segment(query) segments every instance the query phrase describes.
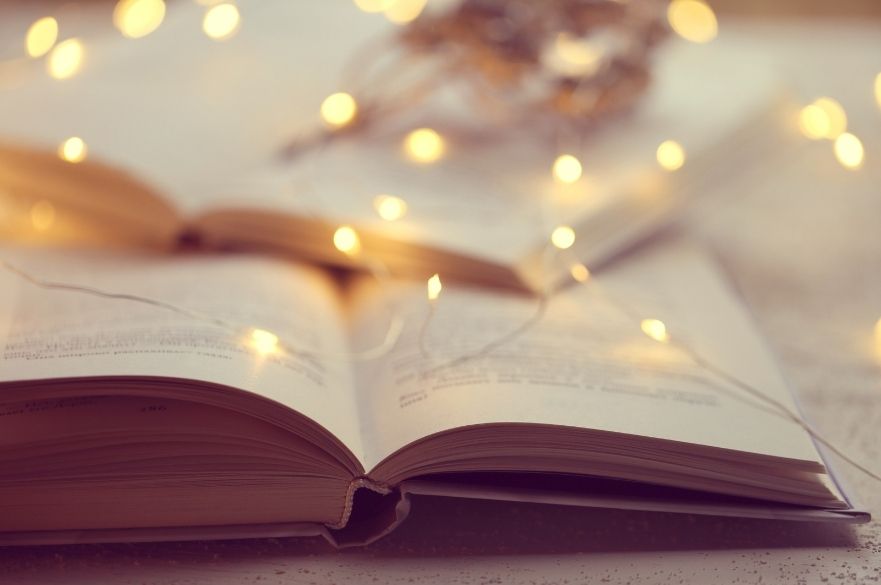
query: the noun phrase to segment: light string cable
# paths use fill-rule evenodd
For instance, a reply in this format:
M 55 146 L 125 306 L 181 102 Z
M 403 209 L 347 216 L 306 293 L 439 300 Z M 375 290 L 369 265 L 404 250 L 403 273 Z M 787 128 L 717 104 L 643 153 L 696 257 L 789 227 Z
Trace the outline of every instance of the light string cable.
M 851 466 L 877 481 L 881 482 L 881 476 L 853 458 L 818 431 L 802 417 L 784 404 L 720 367 L 680 340 L 672 336 L 666 341 L 689 357 L 695 364 L 770 406 L 776 414 L 798 425 L 814 439 Z M 157 308 L 222 328 L 238 337 L 249 329 L 205 313 L 160 300 L 136 294 L 112 292 L 93 287 L 41 279 L 5 260 L 0 259 L 0 267 L 31 285 L 47 290 L 73 292 L 111 300 L 136 303 Z M 544 289 L 538 294 L 535 312 L 517 328 L 506 334 L 489 342 L 473 352 L 463 354 L 427 370 L 423 375 L 428 375 L 484 357 L 527 332 L 539 323 L 546 313 L 551 298 Z M 306 350 L 300 351 L 282 340 L 278 342 L 279 349 L 289 354 L 310 357 L 332 357 L 359 360 L 372 360 L 383 356 L 397 343 L 404 326 L 403 318 L 394 306 L 387 331 L 380 344 L 366 350 L 345 354 L 325 354 Z M 616 308 L 629 319 L 639 322 L 639 313 L 621 300 L 608 295 L 592 279 L 579 284 L 596 297 Z M 390 277 L 386 267 L 379 261 L 365 262 L 380 283 L 387 283 Z M 435 310 L 429 310 L 420 330 L 420 348 L 425 348 L 425 339 Z M 756 408 L 756 405 L 739 394 L 717 386 L 731 396 Z M 547 246 L 544 257 L 548 257 L 547 251 L 556 255 L 556 251 Z
M 342 354 L 331 354 L 336 358 L 360 361 L 370 361 L 384 356 L 396 345 L 405 327 L 405 320 L 389 289 L 392 276 L 388 267 L 379 257 L 364 250 L 357 231 L 349 226 L 341 226 L 334 235 L 333 244 L 341 255 L 347 257 L 347 263 L 367 272 L 380 287 L 385 310 L 389 317 L 382 340 L 374 346 L 366 349 Z M 318 205 L 305 205 L 303 214 L 318 223 L 325 225 L 331 225 L 322 209 L 328 206 L 321 192 L 315 188 L 314 184 L 310 178 L 315 176 L 315 169 L 321 156 L 332 146 L 332 133 L 327 133 L 325 138 L 313 144 L 315 150 L 312 156 L 298 163 L 308 167 L 304 175 L 306 179 L 300 183 L 301 189 L 295 192 L 294 197 L 307 198 Z M 295 140 L 286 147 L 284 156 L 296 156 L 300 151 Z M 336 235 L 341 229 L 346 229 L 350 240 L 345 244 L 337 241 Z
M 780 401 L 770 396 L 765 392 L 731 373 L 707 358 L 680 338 L 669 334 L 663 342 L 675 348 L 690 359 L 694 364 L 744 392 L 770 408 L 765 408 L 724 385 L 714 385 L 714 387 L 754 408 L 759 408 L 793 422 L 806 432 L 815 440 L 848 464 L 876 481 L 881 482 L 881 474 L 872 470 L 849 455 L 827 438 L 801 415 Z M 592 278 L 579 284 L 593 296 L 613 307 L 637 325 L 644 316 L 634 308 L 620 299 L 606 293 L 596 280 Z
M 342 94 L 351 98 L 353 110 L 348 118 L 294 138 L 279 150 L 279 160 L 289 162 L 311 149 L 326 147 L 331 142 L 338 138 L 356 133 L 368 133 L 381 119 L 389 119 L 420 103 L 445 83 L 448 76 L 461 66 L 455 61 L 437 64 L 434 68 L 428 68 L 407 86 L 393 91 L 395 82 L 403 78 L 406 71 L 416 69 L 410 65 L 419 57 L 408 52 L 378 71 L 369 83 L 363 78 L 369 70 L 369 62 L 376 60 L 376 49 L 383 48 L 393 39 L 379 38 L 380 43 L 369 45 L 345 66 L 341 86 L 352 92 Z M 371 96 L 369 90 L 377 87 L 382 89 Z
M 134 303 L 156 308 L 223 329 L 239 344 L 254 328 L 240 325 L 208 313 L 147 296 L 135 294 L 114 292 L 90 286 L 43 279 L 15 265 L 7 260 L 0 259 L 0 268 L 27 283 L 44 290 L 77 293 L 104 299 Z M 294 344 L 279 337 L 276 344 L 277 351 L 290 355 L 305 357 L 362 361 L 375 359 L 384 355 L 395 345 L 403 329 L 403 320 L 396 308 L 389 305 L 390 316 L 388 326 L 380 342 L 376 345 L 361 351 L 344 353 L 318 352 L 299 348 Z M 388 271 L 381 262 L 373 259 L 364 263 L 370 273 L 382 284 L 389 281 Z
M 431 376 L 442 370 L 452 368 L 487 356 L 498 349 L 512 342 L 538 325 L 546 315 L 551 299 L 549 274 L 548 270 L 557 252 L 551 245 L 542 248 L 539 260 L 540 277 L 538 290 L 534 292 L 535 300 L 535 309 L 519 326 L 470 352 L 464 352 L 439 364 L 433 366 L 422 372 L 422 376 Z M 427 342 L 430 327 L 435 317 L 440 289 L 439 275 L 435 274 L 428 282 L 429 309 L 418 332 L 418 347 L 423 358 L 430 360 L 436 359 L 429 350 Z M 543 229 L 548 212 L 548 205 L 545 198 L 538 198 L 538 212 L 535 216 L 540 227 Z M 438 278 L 436 283 L 431 282 Z
M 546 314 L 551 298 L 544 286 L 535 295 L 536 304 L 533 312 L 522 323 L 512 330 L 484 344 L 471 352 L 467 352 L 436 365 L 423 372 L 423 375 L 432 375 L 438 371 L 458 366 L 470 361 L 485 357 L 501 347 L 513 341 L 533 328 L 543 319 Z M 418 339 L 418 346 L 423 357 L 430 360 L 436 359 L 435 355 L 429 350 L 427 340 L 430 328 L 436 313 L 436 299 L 430 299 L 428 311 L 419 330 Z
M 0 267 L 31 285 L 47 290 L 72 292 L 108 299 L 147 305 L 219 327 L 238 337 L 250 329 L 199 311 L 140 295 L 107 291 L 98 288 L 42 279 L 0 258 Z M 671 338 L 668 342 L 699 366 L 770 407 L 771 411 L 803 428 L 810 436 L 846 462 L 875 480 L 881 481 L 881 476 L 858 462 L 838 448 L 789 407 L 715 364 L 678 338 Z M 461 67 L 466 74 L 474 74 L 459 60 L 452 60 L 447 65 L 439 68 L 425 79 L 390 99 L 375 98 L 368 100 L 361 114 L 360 125 L 369 125 L 375 117 L 398 112 L 403 107 L 422 100 L 433 89 L 440 85 L 445 74 Z M 535 312 L 515 329 L 485 344 L 472 352 L 467 352 L 429 369 L 427 373 L 453 367 L 485 356 L 516 339 L 537 325 L 545 316 L 551 297 L 546 286 L 537 293 Z M 278 349 L 294 355 L 364 360 L 376 359 L 386 354 L 398 341 L 405 324 L 398 308 L 392 305 L 389 295 L 382 295 L 388 299 L 389 325 L 381 342 L 374 347 L 359 352 L 330 354 L 298 349 L 292 344 L 279 340 Z M 345 129 L 327 129 L 312 136 L 296 140 L 283 149 L 283 156 L 290 157 L 313 144 L 323 147 L 338 133 Z M 358 250 L 358 264 L 364 269 L 384 288 L 391 281 L 388 269 L 379 259 Z M 606 295 L 592 279 L 576 280 L 593 294 L 600 296 L 637 324 L 640 320 L 640 314 L 619 300 Z M 427 336 L 436 311 L 435 302 L 431 303 L 419 333 L 419 348 L 424 357 L 433 357 L 427 346 Z M 558 258 L 557 251 L 547 244 L 542 255 L 542 264 L 547 264 L 551 255 Z M 393 62 L 379 78 L 390 75 L 392 82 L 400 66 Z M 722 390 L 755 407 L 760 406 L 722 385 Z M 401 62 L 409 61 L 414 57 L 408 54 Z M 350 71 L 364 72 L 353 67 Z

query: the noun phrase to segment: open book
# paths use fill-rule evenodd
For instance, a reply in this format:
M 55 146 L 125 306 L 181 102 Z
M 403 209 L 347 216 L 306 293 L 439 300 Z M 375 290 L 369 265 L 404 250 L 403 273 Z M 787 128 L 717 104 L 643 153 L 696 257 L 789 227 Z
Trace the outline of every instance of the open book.
M 771 408 L 701 368 L 673 346 L 648 339 L 621 304 L 660 320 L 709 360 L 795 410 L 793 400 L 744 311 L 703 257 L 686 245 L 672 241 L 615 265 L 590 286 L 566 289 L 551 299 L 545 317 L 523 334 L 486 352 L 480 350 L 526 322 L 536 311 L 534 298 L 467 288 L 445 287 L 429 322 L 424 283 L 397 281 L 381 287 L 362 276 L 343 286 L 315 268 L 246 256 L 143 257 L 19 252 L 14 265 L 32 275 L 115 293 L 143 295 L 206 316 L 201 320 L 157 306 L 75 292 L 43 289 L 9 272 L 0 273 L 0 530 L 2 543 L 29 543 L 322 534 L 339 545 L 365 542 L 386 533 L 406 516 L 410 493 L 759 517 L 861 522 L 869 515 L 854 508 L 836 483 L 807 432 Z M 275 333 L 283 344 L 257 344 L 210 322 L 214 318 Z M 394 313 L 403 318 L 403 331 L 390 348 L 366 360 L 364 351 L 382 344 Z
M 54 231 L 40 234 L 40 240 L 81 231 L 82 238 L 98 235 L 168 247 L 182 238 L 212 247 L 284 251 L 300 259 L 346 265 L 350 259 L 333 248 L 332 233 L 343 223 L 358 228 L 365 252 L 383 260 L 396 274 L 426 277 L 439 269 L 452 279 L 534 289 L 540 255 L 556 225 L 572 225 L 577 235 L 573 252 L 591 268 L 662 223 L 692 194 L 701 193 L 759 160 L 766 148 L 775 148 L 784 123 L 779 77 L 765 55 L 752 53 L 745 38 L 699 46 L 672 39 L 657 50 L 651 84 L 632 112 L 602 122 L 585 132 L 518 121 L 486 122 L 491 113 L 462 98 L 469 92 L 453 81 L 429 101 L 364 133 L 345 136 L 286 161 L 279 156 L 290 141 L 309 136 L 323 126 L 318 114 L 324 97 L 350 88 L 342 72 L 371 39 L 394 36 L 394 28 L 346 3 L 324 2 L 304 10 L 300 3 L 265 0 L 259 10 L 246 12 L 239 35 L 227 43 L 214 43 L 197 33 L 203 8 L 190 2 L 176 5 L 158 31 L 136 42 L 116 36 L 90 40 L 82 74 L 62 82 L 48 78 L 35 60 L 20 84 L 0 94 L 0 189 L 25 212 L 36 200 L 47 199 L 57 207 Z M 412 164 L 402 153 L 402 139 L 409 130 L 423 126 L 435 127 L 447 140 L 446 156 L 433 165 Z M 552 161 L 563 151 L 579 156 L 585 173 L 575 184 L 556 183 L 551 174 Z M 673 173 L 662 170 L 654 159 L 657 147 L 665 140 L 677 140 L 687 152 L 684 166 Z M 372 202 L 381 193 L 405 199 L 408 215 L 390 224 L 377 215 Z M 80 136 L 90 148 L 84 161 L 76 165 L 58 159 L 57 145 L 70 136 Z

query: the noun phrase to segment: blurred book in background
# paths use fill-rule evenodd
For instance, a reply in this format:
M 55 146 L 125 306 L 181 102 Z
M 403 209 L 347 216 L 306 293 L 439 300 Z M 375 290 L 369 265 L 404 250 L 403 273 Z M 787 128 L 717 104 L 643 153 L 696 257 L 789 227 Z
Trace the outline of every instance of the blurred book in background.
M 783 89 L 767 59 L 737 41 L 698 46 L 674 41 L 658 50 L 652 86 L 633 112 L 599 124 L 595 130 L 568 142 L 546 128 L 523 126 L 477 130 L 473 114 L 447 95 L 401 116 L 396 124 L 365 136 L 344 137 L 286 163 L 277 156 L 284 143 L 316 126 L 321 100 L 340 88 L 340 71 L 366 41 L 388 31 L 380 22 L 353 18 L 348 4 L 311 9 L 308 19 L 291 3 L 273 3 L 253 12 L 233 43 L 216 44 L 192 30 L 200 8 L 180 4 L 155 33 L 135 43 L 116 36 L 98 39 L 89 50 L 89 68 L 62 83 L 39 70 L 29 72 L 25 83 L 0 95 L 4 116 L 0 123 L 0 187 L 21 211 L 44 200 L 53 206 L 53 227 L 32 240 L 44 241 L 80 230 L 88 240 L 111 239 L 171 249 L 182 239 L 216 248 L 261 249 L 329 264 L 350 265 L 350 259 L 333 246 L 333 233 L 342 224 L 357 228 L 362 249 L 400 274 L 424 276 L 442 270 L 449 278 L 536 289 L 540 281 L 566 278 L 574 260 L 594 267 L 666 222 L 689 196 L 711 192 L 714 184 L 754 163 L 785 134 L 782 127 Z M 430 123 L 439 132 L 441 152 L 431 164 L 419 164 L 401 145 L 408 131 Z M 549 238 L 556 226 L 572 227 L 574 239 L 563 260 L 545 261 Z M 575 151 L 584 165 L 575 178 L 555 179 L 550 170 L 557 155 Z M 377 198 L 390 195 L 406 203 L 407 214 L 390 221 L 377 213 Z M 88 151 L 76 165 L 56 153 L 71 135 L 82 140 Z

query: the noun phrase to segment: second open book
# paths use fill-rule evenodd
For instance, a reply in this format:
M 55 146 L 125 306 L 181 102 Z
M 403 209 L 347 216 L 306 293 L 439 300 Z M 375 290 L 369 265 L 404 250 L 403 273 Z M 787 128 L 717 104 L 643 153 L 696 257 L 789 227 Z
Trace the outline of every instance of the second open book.
M 363 542 L 386 532 L 405 516 L 407 494 L 417 493 L 754 516 L 859 521 L 868 516 L 854 509 L 829 475 L 817 448 L 804 430 L 762 402 L 704 370 L 674 346 L 647 338 L 631 312 L 664 320 L 673 333 L 706 358 L 794 411 L 793 399 L 745 313 L 704 258 L 689 247 L 674 241 L 640 253 L 601 275 L 587 287 L 574 286 L 551 298 L 546 315 L 518 338 L 481 352 L 535 315 L 536 299 L 467 288 L 445 288 L 430 322 L 424 282 L 394 282 L 382 287 L 363 276 L 343 287 L 319 269 L 252 257 L 145 257 L 5 252 L 30 275 L 122 294 L 137 294 L 240 325 L 243 335 L 165 308 L 86 293 L 45 289 L 9 272 L 1 273 L 0 448 L 0 531 L 4 542 L 62 542 L 321 533 L 339 543 Z M 250 327 L 273 332 L 286 347 L 255 347 Z M 396 314 L 404 321 L 403 331 L 386 350 L 364 355 L 384 342 Z
M 655 229 L 692 196 L 708 194 L 731 176 L 763 163 L 767 152 L 798 150 L 804 141 L 794 140 L 782 89 L 786 85 L 766 54 L 751 49 L 751 39 L 734 34 L 700 46 L 672 39 L 657 51 L 651 86 L 632 112 L 582 129 L 501 115 L 502 107 L 476 107 L 468 87 L 451 78 L 428 102 L 403 109 L 396 116 L 285 160 L 279 156 L 293 141 L 309 137 L 323 127 L 318 113 L 323 99 L 337 90 L 356 91 L 342 74 L 351 60 L 377 39 L 394 39 L 400 30 L 374 15 L 361 14 L 351 3 L 263 0 L 231 43 L 217 44 L 198 34 L 204 7 L 180 2 L 157 31 L 135 43 L 116 34 L 92 40 L 83 74 L 62 83 L 45 75 L 41 61 L 26 62 L 20 85 L 0 92 L 0 183 L 8 218 L 0 233 L 17 241 L 33 238 L 32 205 L 46 199 L 55 207 L 53 229 L 39 233 L 37 241 L 110 239 L 169 248 L 182 238 L 208 247 L 283 252 L 304 261 L 347 265 L 332 244 L 333 231 L 345 223 L 358 228 L 365 251 L 380 257 L 395 274 L 426 277 L 439 270 L 464 282 L 537 289 L 537 266 L 553 228 L 563 223 L 578 233 L 572 250 L 591 268 Z M 410 161 L 400 145 L 407 132 L 424 125 L 437 129 L 446 141 L 445 155 L 430 165 Z M 569 185 L 552 179 L 553 160 L 564 151 L 578 156 L 584 165 L 584 176 Z M 390 224 L 379 217 L 372 206 L 381 193 L 400 197 L 408 204 L 408 214 Z M 655 151 L 667 139 L 682 144 L 686 164 L 673 173 L 661 169 Z M 57 157 L 58 145 L 73 135 L 88 144 L 88 157 L 75 165 Z M 434 64 L 421 63 L 403 77 L 428 75 Z M 367 95 L 384 89 L 367 74 Z

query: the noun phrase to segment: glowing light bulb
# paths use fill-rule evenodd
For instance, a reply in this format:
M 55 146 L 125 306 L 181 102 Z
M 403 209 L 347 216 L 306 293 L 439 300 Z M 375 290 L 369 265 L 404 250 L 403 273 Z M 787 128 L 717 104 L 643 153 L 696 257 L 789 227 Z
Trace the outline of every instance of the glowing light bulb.
M 401 25 L 409 23 L 416 19 L 424 10 L 427 0 L 393 0 L 389 6 L 383 10 L 385 16 L 390 22 Z
M 114 8 L 113 17 L 113 22 L 117 29 L 125 36 L 129 38 L 139 38 L 148 35 L 157 29 L 164 20 L 166 8 L 164 0 L 119 0 Z
M 836 139 L 847 130 L 847 115 L 839 102 L 829 97 L 823 97 L 815 100 L 810 104 L 802 108 L 798 123 L 802 134 L 813 140 L 818 140 L 822 138 Z
M 69 138 L 62 142 L 58 149 L 58 155 L 61 159 L 71 163 L 77 163 L 82 162 L 86 158 L 88 150 L 86 143 L 79 137 L 74 136 Z
M 657 319 L 643 319 L 640 325 L 641 329 L 645 335 L 654 340 L 660 342 L 667 342 L 669 339 L 666 326 L 663 322 Z
M 377 13 L 386 11 L 394 5 L 396 0 L 354 0 L 355 5 L 362 11 L 370 13 Z
M 279 340 L 278 336 L 266 330 L 260 329 L 253 329 L 249 334 L 248 344 L 253 350 L 262 355 L 267 355 L 275 353 L 279 350 Z
M 429 301 L 435 301 L 439 296 L 442 290 L 442 283 L 438 273 L 436 273 L 430 277 L 427 282 L 427 294 Z
M 567 33 L 560 33 L 543 49 L 541 57 L 543 65 L 558 75 L 570 77 L 590 76 L 597 72 L 603 63 L 604 52 L 602 47 L 585 39 L 576 37 Z
M 40 231 L 46 231 L 51 228 L 55 221 L 56 217 L 56 211 L 54 206 L 49 202 L 44 200 L 40 200 L 31 207 L 30 214 L 31 222 L 35 230 Z
M 49 52 L 56 43 L 58 32 L 58 25 L 56 19 L 51 17 L 43 17 L 34 22 L 29 28 L 26 34 L 25 41 L 25 48 L 28 55 L 35 58 L 42 56 Z
M 881 107 L 881 73 L 878 73 L 875 78 L 874 85 L 874 89 L 875 99 L 880 109 Z
M 829 128 L 826 137 L 832 139 L 836 138 L 847 130 L 847 117 L 844 109 L 839 102 L 831 98 L 823 97 L 816 100 L 814 104 L 825 112 L 829 120 Z
M 799 116 L 799 126 L 802 133 L 807 137 L 814 140 L 825 139 L 835 139 L 847 130 L 847 117 L 844 109 L 838 101 L 827 97 L 821 97 L 802 109 Z
M 405 138 L 404 143 L 404 149 L 406 154 L 412 161 L 426 164 L 435 162 L 441 158 L 444 154 L 446 149 L 445 141 L 435 130 L 428 128 L 420 128 L 410 132 Z
M 714 39 L 718 32 L 718 23 L 712 8 L 705 2 L 701 0 L 672 0 L 667 9 L 667 18 L 672 29 L 680 36 L 689 41 L 697 43 L 706 43 Z
M 834 142 L 834 152 L 837 159 L 842 166 L 852 170 L 856 170 L 862 167 L 864 160 L 864 149 L 862 143 L 855 135 L 846 132 L 839 135 Z
M 345 126 L 351 123 L 357 115 L 358 107 L 354 98 L 348 93 L 339 92 L 329 96 L 322 102 L 320 110 L 321 116 L 324 122 L 329 126 L 337 128 Z
M 570 274 L 575 281 L 583 283 L 590 279 L 590 272 L 586 266 L 577 262 L 570 267 Z
M 566 249 L 572 246 L 575 241 L 576 235 L 573 229 L 568 226 L 558 226 L 553 231 L 551 235 L 551 241 L 554 246 L 560 249 Z
M 387 221 L 394 221 L 403 217 L 407 211 L 407 203 L 402 199 L 391 195 L 383 194 L 374 198 L 373 203 L 375 209 L 378 215 L 383 219 Z
M 81 40 L 74 38 L 63 41 L 54 47 L 48 57 L 47 64 L 48 72 L 53 78 L 61 80 L 69 78 L 76 74 L 81 68 L 84 54 L 84 49 Z
M 824 110 L 815 104 L 809 104 L 800 110 L 799 119 L 799 127 L 803 135 L 812 140 L 818 140 L 826 137 L 830 132 L 831 123 L 828 116 Z
M 334 232 L 333 239 L 334 246 L 340 251 L 351 256 L 356 254 L 360 251 L 361 247 L 360 239 L 356 231 L 351 226 L 341 226 Z
M 238 9 L 234 4 L 228 3 L 221 3 L 209 8 L 205 14 L 203 19 L 202 26 L 204 33 L 210 38 L 214 40 L 221 41 L 231 38 L 240 29 L 240 14 Z
M 575 156 L 568 154 L 564 154 L 557 157 L 553 165 L 552 170 L 553 176 L 559 181 L 565 183 L 573 183 L 579 180 L 582 175 L 582 164 Z
M 684 148 L 677 142 L 673 140 L 666 140 L 659 145 L 656 152 L 657 161 L 662 168 L 668 171 L 673 171 L 677 170 L 683 166 L 686 159 L 686 154 Z

